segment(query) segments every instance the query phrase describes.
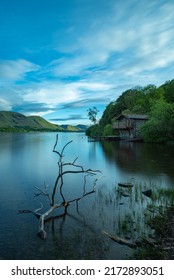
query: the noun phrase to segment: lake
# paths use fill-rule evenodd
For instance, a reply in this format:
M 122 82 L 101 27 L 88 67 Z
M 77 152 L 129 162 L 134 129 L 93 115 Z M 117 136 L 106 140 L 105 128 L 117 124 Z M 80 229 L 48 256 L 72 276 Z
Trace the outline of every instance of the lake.
M 102 231 L 105 231 L 113 235 L 117 235 L 128 240 L 134 240 L 142 235 L 149 236 L 153 234 L 145 223 L 145 210 L 151 203 L 150 198 L 142 195 L 142 190 L 173 187 L 174 183 L 174 145 L 166 145 L 124 142 L 89 142 L 83 133 L 59 133 L 59 139 L 57 148 L 59 152 L 68 141 L 74 141 L 65 148 L 63 162 L 72 162 L 78 157 L 76 164 L 81 165 L 86 169 L 99 169 L 103 173 L 97 175 L 96 192 L 89 195 L 80 200 L 77 207 L 76 203 L 72 203 L 68 208 L 67 216 L 60 216 L 64 213 L 60 208 L 53 213 L 55 217 L 46 222 L 45 226 L 48 236 L 46 240 L 39 239 L 37 235 L 38 227 L 38 220 L 32 213 L 19 214 L 18 210 L 36 210 L 43 205 L 43 209 L 48 209 L 48 203 L 45 196 L 34 196 L 39 192 L 35 187 L 42 188 L 47 185 L 48 191 L 52 191 L 58 169 L 58 155 L 52 152 L 56 137 L 56 133 L 0 133 L 0 171 L 1 177 L 0 192 L 0 217 L 1 221 L 0 240 L 0 259 L 128 259 L 134 251 L 128 247 L 118 244 L 109 239 Z M 84 178 L 83 174 L 70 174 L 64 178 L 64 194 L 67 199 L 73 199 L 83 194 Z M 131 182 L 135 185 L 131 190 L 118 188 L 118 182 Z M 86 177 L 86 191 L 92 190 L 95 177 Z M 58 193 L 58 200 L 61 198 Z

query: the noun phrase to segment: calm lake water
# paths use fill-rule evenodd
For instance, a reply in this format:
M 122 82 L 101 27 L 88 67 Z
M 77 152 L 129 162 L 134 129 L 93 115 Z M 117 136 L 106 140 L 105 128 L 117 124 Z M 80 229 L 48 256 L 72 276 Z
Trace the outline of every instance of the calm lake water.
M 68 141 L 74 140 L 65 150 L 64 161 L 71 162 L 78 156 L 77 164 L 82 165 L 87 168 L 102 170 L 102 177 L 97 181 L 96 192 L 80 200 L 77 208 L 76 204 L 69 205 L 68 214 L 64 217 L 59 217 L 63 209 L 56 210 L 54 214 L 58 217 L 51 220 L 44 225 L 49 237 L 45 240 L 39 239 L 37 235 L 38 227 L 38 221 L 33 214 L 18 214 L 18 210 L 25 209 L 37 210 L 43 203 L 44 210 L 48 209 L 48 203 L 44 197 L 39 196 L 34 199 L 34 193 L 38 193 L 35 187 L 43 188 L 44 184 L 48 185 L 48 190 L 52 190 L 56 177 L 58 167 L 57 162 L 58 158 L 56 154 L 52 152 L 56 137 L 56 133 L 0 133 L 0 174 L 1 179 L 0 188 L 0 218 L 1 222 L 0 239 L 0 259 L 128 259 L 133 252 L 130 248 L 123 246 L 112 241 L 101 232 L 104 231 L 130 240 L 134 240 L 142 235 L 148 236 L 152 234 L 147 227 L 144 221 L 145 217 L 145 208 L 151 203 L 149 198 L 142 195 L 141 191 L 150 188 L 164 187 L 168 188 L 174 186 L 174 145 L 164 145 L 121 142 L 88 142 L 84 134 L 60 133 L 58 149 L 63 147 Z M 72 174 L 65 177 L 64 194 L 69 199 L 77 197 L 83 193 L 83 175 L 76 175 Z M 118 187 L 118 182 L 127 182 L 131 180 L 134 184 L 132 191 L 126 189 L 122 190 Z M 86 185 L 88 192 L 92 189 L 94 178 L 90 178 Z

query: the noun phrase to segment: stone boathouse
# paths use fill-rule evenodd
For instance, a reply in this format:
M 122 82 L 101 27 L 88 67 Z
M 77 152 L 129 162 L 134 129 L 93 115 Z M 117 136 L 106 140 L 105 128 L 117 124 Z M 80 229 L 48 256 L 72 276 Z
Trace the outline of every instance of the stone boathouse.
M 147 115 L 137 114 L 132 114 L 124 115 L 126 114 L 121 114 L 113 120 L 113 129 L 119 131 L 119 136 L 124 139 L 142 139 L 140 131 L 141 126 L 148 120 L 148 116 Z

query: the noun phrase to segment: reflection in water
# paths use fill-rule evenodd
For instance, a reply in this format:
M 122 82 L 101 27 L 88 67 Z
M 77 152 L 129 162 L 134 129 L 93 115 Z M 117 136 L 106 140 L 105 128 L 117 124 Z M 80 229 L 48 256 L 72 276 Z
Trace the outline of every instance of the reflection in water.
M 50 218 L 46 222 L 46 230 L 52 234 L 52 239 L 54 243 L 56 250 L 54 250 L 57 259 L 103 259 L 107 258 L 106 252 L 107 250 L 107 246 L 105 240 L 98 236 L 97 237 L 98 232 L 96 231 L 94 226 L 87 222 L 84 214 L 80 213 L 79 210 L 73 214 L 69 213 L 73 210 L 71 208 L 69 212 L 67 207 L 67 212 Z M 85 229 L 85 234 L 83 233 Z M 58 250 L 56 254 L 57 248 Z
M 134 189 L 124 190 L 120 187 L 115 187 L 112 191 L 108 192 L 106 191 L 100 190 L 97 199 L 99 199 L 99 205 L 104 205 L 103 211 L 107 210 L 108 214 L 112 212 L 115 215 L 109 215 L 110 220 L 109 223 L 112 224 L 112 231 L 119 235 L 123 237 L 127 234 L 127 237 L 131 239 L 136 239 L 138 235 L 144 234 L 148 234 L 149 230 L 146 228 L 144 228 L 144 210 L 149 202 L 148 198 L 144 197 L 141 191 L 141 187 L 135 184 Z M 105 223 L 103 220 L 103 224 Z M 102 212 L 102 207 L 101 210 Z
M 148 236 L 154 233 L 147 227 L 146 219 L 153 215 L 155 211 L 148 211 L 157 205 L 167 203 L 161 199 L 157 202 L 143 195 L 142 191 L 150 188 L 156 190 L 156 180 L 163 185 L 170 186 L 174 183 L 173 165 L 174 146 L 168 146 L 122 142 L 96 143 L 89 143 L 83 134 L 59 134 L 59 141 L 60 148 L 69 141 L 73 140 L 72 146 L 67 148 L 65 160 L 72 162 L 78 155 L 78 164 L 90 169 L 101 169 L 103 177 L 96 187 L 96 193 L 84 198 L 78 205 L 70 205 L 66 215 L 59 210 L 55 213 L 56 217 L 47 221 L 45 226 L 49 237 L 44 241 L 36 237 L 38 223 L 37 219 L 30 214 L 22 215 L 17 214 L 19 209 L 37 209 L 40 205 L 40 198 L 33 200 L 34 186 L 42 187 L 44 183 L 49 185 L 51 191 L 57 172 L 57 158 L 52 151 L 55 141 L 55 133 L 26 133 L 21 134 L 1 133 L 0 138 L 0 162 L 1 178 L 0 215 L 2 227 L 0 234 L 0 259 L 124 259 L 130 256 L 133 250 L 115 243 L 102 234 L 103 230 L 115 235 L 132 240 L 138 239 L 139 235 Z M 65 180 L 65 195 L 71 199 L 83 194 L 83 178 L 67 176 Z M 131 190 L 118 188 L 118 181 L 123 182 L 134 176 L 134 186 Z M 91 184 L 86 184 L 86 191 L 91 190 Z M 46 210 L 48 205 L 43 201 Z
M 134 176 L 140 176 L 159 177 L 163 176 L 168 178 L 170 183 L 174 181 L 173 164 L 174 166 L 174 145 L 151 144 L 145 143 L 140 143 L 119 141 L 117 142 L 112 142 L 108 143 L 104 142 L 101 143 L 103 149 L 106 157 L 109 162 L 115 162 L 116 168 Z

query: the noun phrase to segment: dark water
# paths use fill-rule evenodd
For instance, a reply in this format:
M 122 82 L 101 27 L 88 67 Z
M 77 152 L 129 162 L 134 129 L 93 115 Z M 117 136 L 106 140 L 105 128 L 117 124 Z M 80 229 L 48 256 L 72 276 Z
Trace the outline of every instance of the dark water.
M 54 214 L 58 217 L 47 222 L 45 228 L 49 237 L 45 240 L 41 240 L 37 237 L 38 221 L 33 214 L 18 214 L 19 209 L 29 209 L 34 210 L 40 207 L 42 202 L 44 209 L 48 208 L 48 204 L 45 198 L 40 196 L 34 199 L 35 187 L 43 188 L 45 183 L 50 191 L 53 187 L 57 172 L 57 155 L 52 152 L 56 134 L 52 133 L 26 133 L 20 134 L 0 133 L 0 218 L 1 222 L 0 235 L 0 259 L 126 259 L 133 253 L 128 247 L 117 244 L 107 238 L 101 231 L 105 230 L 111 234 L 116 234 L 125 238 L 133 239 L 149 233 L 144 223 L 144 214 L 142 210 L 148 205 L 149 199 L 140 195 L 140 189 L 154 188 L 158 186 L 167 188 L 174 186 L 174 145 L 158 145 L 116 142 L 108 143 L 89 143 L 83 134 L 60 133 L 58 147 L 62 148 L 68 141 L 73 140 L 65 151 L 64 161 L 71 162 L 78 156 L 77 164 L 82 165 L 86 168 L 101 169 L 103 177 L 98 180 L 95 192 L 79 201 L 78 208 L 75 203 L 69 206 L 68 213 L 65 217 L 59 217 L 63 210 L 57 210 Z M 74 174 L 65 177 L 64 190 L 65 196 L 69 199 L 77 197 L 83 193 L 83 176 Z M 131 180 L 135 183 L 134 190 L 126 196 L 119 193 L 118 182 L 126 182 Z M 92 190 L 93 180 L 89 178 L 86 185 L 87 191 Z M 129 227 L 131 222 L 133 226 Z

